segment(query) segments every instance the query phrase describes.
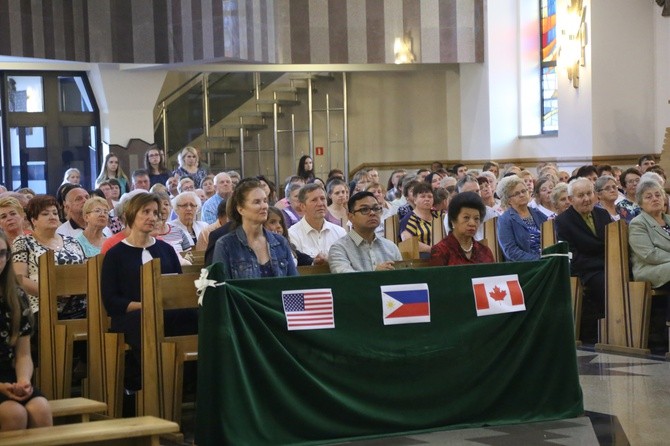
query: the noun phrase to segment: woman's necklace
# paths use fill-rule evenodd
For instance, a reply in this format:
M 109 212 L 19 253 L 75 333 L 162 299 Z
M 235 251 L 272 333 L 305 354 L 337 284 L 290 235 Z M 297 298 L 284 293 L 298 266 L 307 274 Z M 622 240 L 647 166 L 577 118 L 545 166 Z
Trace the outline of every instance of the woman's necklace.
M 469 254 L 473 249 L 474 243 L 475 242 L 471 241 L 470 246 L 467 250 L 459 241 L 459 244 L 462 250 L 467 254 Z

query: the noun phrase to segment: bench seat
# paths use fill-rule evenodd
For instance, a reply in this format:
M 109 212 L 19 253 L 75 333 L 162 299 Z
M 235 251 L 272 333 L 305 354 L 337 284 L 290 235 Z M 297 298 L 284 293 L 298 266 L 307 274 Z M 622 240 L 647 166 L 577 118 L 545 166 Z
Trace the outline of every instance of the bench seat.
M 91 414 L 102 413 L 106 412 L 107 406 L 105 403 L 85 398 L 78 397 L 55 400 L 49 400 L 49 405 L 52 411 L 55 424 L 61 424 L 79 422 L 89 422 Z
M 91 445 L 121 445 L 125 446 L 138 445 L 146 445 L 159 446 L 159 436 L 178 432 L 179 428 L 176 423 L 150 416 L 134 418 L 113 419 L 83 423 L 5 432 L 0 433 L 0 444 L 10 446 L 49 446 L 82 444 Z

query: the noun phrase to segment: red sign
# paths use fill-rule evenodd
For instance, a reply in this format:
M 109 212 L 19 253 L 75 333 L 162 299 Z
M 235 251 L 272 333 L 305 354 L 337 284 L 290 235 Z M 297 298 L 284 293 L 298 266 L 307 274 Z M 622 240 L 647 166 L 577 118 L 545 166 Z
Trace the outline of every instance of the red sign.
M 324 148 L 322 147 L 316 147 L 315 150 L 315 154 L 318 155 L 324 155 Z

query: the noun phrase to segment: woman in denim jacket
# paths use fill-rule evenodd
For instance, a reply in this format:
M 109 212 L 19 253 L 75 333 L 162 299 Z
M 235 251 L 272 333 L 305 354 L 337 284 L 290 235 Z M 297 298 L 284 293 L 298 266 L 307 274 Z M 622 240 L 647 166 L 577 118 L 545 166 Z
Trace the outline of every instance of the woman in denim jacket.
M 255 179 L 244 179 L 236 188 L 227 205 L 227 212 L 235 230 L 217 241 L 214 249 L 213 262 L 222 262 L 224 266 L 224 273 L 228 279 L 239 279 L 288 276 L 298 275 L 288 242 L 283 236 L 268 231 L 262 226 L 268 217 L 268 204 L 267 197 L 259 181 Z

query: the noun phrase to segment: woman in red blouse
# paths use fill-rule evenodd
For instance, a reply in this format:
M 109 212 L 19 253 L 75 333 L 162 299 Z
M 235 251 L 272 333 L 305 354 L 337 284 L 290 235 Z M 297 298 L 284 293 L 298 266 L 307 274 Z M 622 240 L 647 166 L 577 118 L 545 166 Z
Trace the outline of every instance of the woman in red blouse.
M 448 223 L 450 231 L 447 237 L 432 247 L 431 252 L 431 266 L 447 266 L 482 263 L 493 263 L 493 256 L 491 250 L 486 246 L 474 240 L 474 236 L 486 212 L 485 206 L 480 196 L 474 192 L 463 192 L 456 195 L 449 204 L 448 213 Z

